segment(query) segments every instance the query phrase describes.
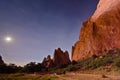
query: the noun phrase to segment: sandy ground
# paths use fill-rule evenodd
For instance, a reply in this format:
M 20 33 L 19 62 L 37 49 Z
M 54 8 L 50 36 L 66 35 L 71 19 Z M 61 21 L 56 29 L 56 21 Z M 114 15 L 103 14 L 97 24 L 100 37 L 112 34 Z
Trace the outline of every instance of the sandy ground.
M 76 73 L 70 72 L 72 73 L 66 73 L 66 75 L 57 75 L 60 79 L 61 80 L 120 80 L 120 76 L 104 75 L 107 77 L 103 78 L 102 75 L 86 74 L 82 74 Z

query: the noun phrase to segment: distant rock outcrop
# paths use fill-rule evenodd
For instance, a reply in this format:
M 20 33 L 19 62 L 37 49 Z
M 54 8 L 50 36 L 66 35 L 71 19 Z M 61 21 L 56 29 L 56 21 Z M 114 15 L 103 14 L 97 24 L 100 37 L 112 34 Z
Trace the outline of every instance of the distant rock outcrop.
M 63 52 L 60 48 L 56 49 L 55 49 L 53 58 L 52 60 L 49 54 L 46 59 L 46 57 L 45 57 L 42 63 L 42 65 L 46 67 L 46 68 L 55 67 L 57 66 L 60 67 L 68 64 L 71 63 L 69 56 L 69 55 L 68 51 Z
M 71 62 L 69 58 L 69 54 L 68 51 L 63 52 L 60 48 L 56 49 L 55 48 L 54 54 L 53 61 L 56 66 L 60 66 L 68 64 Z
M 102 55 L 102 52 L 103 54 L 105 50 L 110 50 L 116 48 L 120 48 L 120 0 L 99 0 L 99 3 L 95 12 L 87 21 L 83 23 L 80 33 L 79 41 L 76 42 L 72 49 L 72 60 L 73 60 L 77 61 L 85 58 L 90 57 L 94 54 L 97 55 Z
M 46 67 L 47 68 L 53 67 L 54 65 L 53 60 L 52 60 L 50 55 L 48 55 L 46 59 L 46 56 L 43 60 L 42 65 Z
M 4 61 L 2 60 L 2 56 L 0 56 L 0 64 L 4 64 Z

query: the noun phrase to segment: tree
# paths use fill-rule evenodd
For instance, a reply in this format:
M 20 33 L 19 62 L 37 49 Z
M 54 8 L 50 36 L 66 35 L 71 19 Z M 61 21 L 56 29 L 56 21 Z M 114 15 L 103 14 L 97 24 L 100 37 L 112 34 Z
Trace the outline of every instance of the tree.
M 24 72 L 31 73 L 43 71 L 46 71 L 46 68 L 44 66 L 43 67 L 41 63 L 30 62 L 29 64 L 28 62 L 28 64 L 24 66 Z

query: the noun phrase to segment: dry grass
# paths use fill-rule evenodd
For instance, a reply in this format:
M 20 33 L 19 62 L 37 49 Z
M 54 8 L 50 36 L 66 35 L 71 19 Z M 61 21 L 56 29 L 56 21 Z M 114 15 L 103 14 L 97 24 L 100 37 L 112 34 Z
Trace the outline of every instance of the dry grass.
M 15 74 L 0 74 L 0 80 L 57 80 L 58 77 L 54 75 L 43 75 L 45 76 L 31 74 L 17 73 Z
M 10 75 L 6 74 L 1 74 L 0 76 L 0 80 L 119 80 L 117 77 L 108 75 L 102 75 L 88 74 L 81 74 L 77 72 L 68 72 L 67 74 L 63 75 L 56 75 L 52 74 L 54 75 L 50 74 L 52 75 L 48 74 L 42 76 L 42 75 L 27 74 L 23 74 L 19 73 L 15 74 L 8 74 Z

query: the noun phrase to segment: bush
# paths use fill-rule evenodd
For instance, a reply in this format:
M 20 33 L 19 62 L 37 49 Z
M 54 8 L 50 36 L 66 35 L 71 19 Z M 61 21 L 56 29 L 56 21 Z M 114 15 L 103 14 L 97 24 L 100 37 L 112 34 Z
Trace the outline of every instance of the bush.
M 108 64 L 112 64 L 113 62 L 113 58 L 112 57 L 108 57 L 108 55 L 106 58 L 106 56 L 102 58 L 98 58 L 97 60 L 94 60 L 90 62 L 89 61 L 88 68 L 93 68 L 91 69 L 97 68 L 101 66 L 104 66 Z
M 27 64 L 24 66 L 24 67 L 23 71 L 28 73 L 32 73 L 42 71 L 47 71 L 47 69 L 46 68 L 41 65 L 43 64 L 38 63 L 36 64 L 35 62 L 31 62 Z
M 52 67 L 54 68 L 49 68 L 49 71 L 55 71 L 60 69 L 60 67 Z
M 15 73 L 20 71 L 21 69 L 22 68 L 18 67 L 14 64 L 10 64 L 8 65 L 4 64 L 0 64 L 0 73 Z
M 98 57 L 98 56 L 94 54 L 92 57 L 94 59 Z
M 103 78 L 109 78 L 107 76 L 103 74 L 102 77 Z
M 101 66 L 105 66 L 106 64 L 106 63 L 103 59 L 99 59 L 97 60 L 92 61 L 88 64 L 87 69 L 92 68 L 90 69 L 94 69 L 97 68 Z
M 93 58 L 86 58 L 86 59 L 78 61 L 78 64 L 77 64 L 80 68 L 84 69 L 88 68 L 88 66 L 91 62 L 92 60 L 93 62 Z
M 94 55 L 92 56 L 93 57 L 87 58 L 78 62 L 77 65 L 79 65 L 80 68 L 85 69 L 93 69 L 97 68 L 101 66 L 106 66 L 107 64 L 111 64 L 115 61 L 113 60 L 117 57 L 113 54 L 107 54 L 106 56 L 102 56 L 102 58 L 97 57 L 99 56 Z M 119 63 L 118 61 L 117 63 Z M 118 65 L 119 67 L 119 64 Z
M 77 64 L 77 63 L 74 59 L 72 62 L 73 65 Z
M 38 80 L 57 80 L 59 78 L 57 76 L 53 75 L 54 76 L 49 75 L 45 75 L 43 76 Z
M 120 67 L 120 58 L 116 59 L 114 63 L 116 67 L 117 66 L 119 69 Z
M 7 73 L 7 65 L 5 64 L 0 64 L 0 73 Z
M 76 69 L 74 65 L 71 64 L 66 67 L 66 71 L 74 71 Z

